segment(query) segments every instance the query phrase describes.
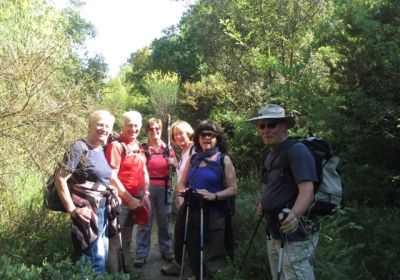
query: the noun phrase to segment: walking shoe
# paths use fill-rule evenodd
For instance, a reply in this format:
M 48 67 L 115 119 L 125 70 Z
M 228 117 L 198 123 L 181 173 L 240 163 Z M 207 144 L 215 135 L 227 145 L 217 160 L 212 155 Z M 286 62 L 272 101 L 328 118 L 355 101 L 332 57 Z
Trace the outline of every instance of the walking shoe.
M 145 257 L 136 257 L 135 261 L 134 262 L 134 267 L 140 268 L 144 266 L 142 265 L 144 265 L 146 260 L 145 261 Z
M 162 253 L 162 259 L 163 259 L 168 262 L 172 262 L 175 258 L 175 257 L 174 253 L 170 252 L 166 252 Z
M 166 265 L 161 267 L 161 274 L 166 275 L 172 275 L 176 276 L 180 275 L 180 271 L 181 267 L 175 260 L 170 263 Z

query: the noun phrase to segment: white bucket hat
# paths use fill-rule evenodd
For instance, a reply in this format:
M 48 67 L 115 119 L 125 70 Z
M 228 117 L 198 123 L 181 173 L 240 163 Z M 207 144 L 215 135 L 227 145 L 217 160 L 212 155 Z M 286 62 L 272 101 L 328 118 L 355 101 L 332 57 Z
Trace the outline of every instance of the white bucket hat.
M 259 109 L 258 116 L 252 118 L 248 120 L 249 122 L 254 123 L 260 120 L 265 120 L 269 119 L 274 120 L 280 120 L 284 121 L 288 124 L 288 128 L 292 128 L 295 124 L 295 119 L 291 116 L 287 116 L 286 117 L 284 108 L 278 105 L 274 104 L 267 104 L 267 105 L 260 110 Z

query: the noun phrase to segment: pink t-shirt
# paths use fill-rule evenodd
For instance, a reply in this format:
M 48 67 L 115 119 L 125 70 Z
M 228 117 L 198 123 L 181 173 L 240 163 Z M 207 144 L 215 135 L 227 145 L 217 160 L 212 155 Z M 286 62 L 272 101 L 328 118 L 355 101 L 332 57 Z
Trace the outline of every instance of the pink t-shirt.
M 150 146 L 148 146 L 151 156 L 147 163 L 147 169 L 149 174 L 150 180 L 150 185 L 161 186 L 165 186 L 168 179 L 168 175 L 169 169 L 167 157 L 164 155 L 166 147 L 162 146 L 157 152 Z M 170 157 L 174 158 L 175 154 L 174 150 L 171 146 L 170 151 Z

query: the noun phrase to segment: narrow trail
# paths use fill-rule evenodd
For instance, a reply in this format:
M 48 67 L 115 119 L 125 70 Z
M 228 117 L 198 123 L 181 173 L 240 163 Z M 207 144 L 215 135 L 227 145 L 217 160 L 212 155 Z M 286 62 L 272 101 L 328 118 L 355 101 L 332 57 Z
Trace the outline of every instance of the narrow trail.
M 157 231 L 158 233 L 158 227 L 155 221 L 153 224 L 152 232 L 151 245 L 150 252 L 146 260 L 145 265 L 141 268 L 134 268 L 134 275 L 140 275 L 133 279 L 136 280 L 153 280 L 157 279 L 164 280 L 176 280 L 180 278 L 177 276 L 165 276 L 160 273 L 160 268 L 168 263 L 162 259 L 159 249 L 158 242 Z M 133 240 L 135 240 L 136 234 L 136 227 L 135 227 L 133 236 Z M 133 253 L 135 250 L 133 247 Z

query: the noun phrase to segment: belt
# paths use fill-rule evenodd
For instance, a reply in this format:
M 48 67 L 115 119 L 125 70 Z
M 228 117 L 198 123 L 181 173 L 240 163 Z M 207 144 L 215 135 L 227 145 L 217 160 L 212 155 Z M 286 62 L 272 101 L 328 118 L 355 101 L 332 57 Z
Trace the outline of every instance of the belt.
M 169 180 L 169 177 L 150 177 L 150 180 Z

